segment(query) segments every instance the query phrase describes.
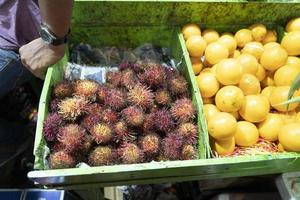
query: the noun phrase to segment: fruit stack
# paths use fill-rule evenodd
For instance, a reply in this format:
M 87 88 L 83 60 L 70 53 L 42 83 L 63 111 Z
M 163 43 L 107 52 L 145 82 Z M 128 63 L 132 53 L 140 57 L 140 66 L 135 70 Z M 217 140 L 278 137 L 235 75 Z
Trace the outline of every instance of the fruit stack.
M 300 18 L 295 18 L 288 23 L 286 27 L 287 34 L 283 38 L 280 45 L 277 41 L 277 33 L 273 30 L 269 30 L 264 24 L 254 24 L 246 28 L 239 30 L 234 34 L 227 32 L 220 34 L 212 29 L 207 29 L 202 32 L 199 26 L 192 24 L 188 24 L 183 27 L 182 31 L 196 78 L 204 103 L 204 110 L 209 132 L 211 146 L 217 156 L 225 156 L 266 153 L 281 151 L 293 151 L 300 152 L 300 108 L 297 102 L 286 105 L 280 104 L 288 100 L 288 94 L 292 83 L 300 72 L 300 59 L 295 56 L 300 56 Z M 298 97 L 300 92 L 296 91 L 293 97 Z
M 51 152 L 49 159 L 49 167 L 53 169 L 74 167 L 82 161 L 92 166 L 97 166 L 117 164 L 129 164 L 156 161 L 197 159 L 197 148 L 198 128 L 195 123 L 196 110 L 191 100 L 187 82 L 183 76 L 176 70 L 164 67 L 159 64 L 147 61 L 130 65 L 120 65 L 120 70 L 106 73 L 106 83 L 102 84 L 89 80 L 64 81 L 53 87 L 52 98 L 49 107 L 50 113 L 44 123 L 43 133 Z

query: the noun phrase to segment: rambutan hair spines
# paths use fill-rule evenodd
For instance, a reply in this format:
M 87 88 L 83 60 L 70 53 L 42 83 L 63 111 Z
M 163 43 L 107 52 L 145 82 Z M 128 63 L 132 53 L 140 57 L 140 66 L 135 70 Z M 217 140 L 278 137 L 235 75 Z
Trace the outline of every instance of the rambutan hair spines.
M 119 149 L 118 150 L 118 155 L 119 155 L 122 162 L 122 163 L 126 164 L 130 164 L 143 162 L 144 158 L 144 154 L 142 150 L 135 144 L 131 143 L 123 143 Z
M 70 124 L 60 128 L 59 131 L 57 138 L 59 142 L 60 142 L 65 146 L 65 150 L 70 153 L 75 151 L 81 148 L 82 144 L 82 142 L 84 139 L 85 133 L 85 129 L 75 124 Z
M 127 96 L 128 100 L 131 105 L 140 107 L 145 110 L 149 108 L 153 105 L 154 100 L 154 96 L 151 90 L 145 86 L 140 84 L 138 84 L 134 86 L 128 91 Z

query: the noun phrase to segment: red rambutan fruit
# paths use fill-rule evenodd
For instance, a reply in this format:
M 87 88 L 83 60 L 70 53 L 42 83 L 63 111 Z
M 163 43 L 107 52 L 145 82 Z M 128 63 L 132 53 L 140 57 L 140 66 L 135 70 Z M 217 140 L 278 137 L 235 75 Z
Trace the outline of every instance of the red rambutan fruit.
M 114 150 L 109 146 L 98 146 L 90 153 L 89 157 L 89 161 L 88 161 L 90 165 L 95 166 L 99 166 L 113 164 L 114 160 Z
M 194 147 L 194 146 L 187 144 L 189 145 L 184 145 L 181 151 L 181 159 L 184 160 L 192 160 L 197 158 L 197 153 Z
M 99 103 L 103 103 L 107 94 L 107 93 L 109 89 L 106 85 L 99 85 L 97 92 L 97 98 Z
M 117 142 L 126 140 L 126 138 L 127 138 L 129 134 L 127 125 L 125 121 L 121 121 L 117 122 L 114 126 L 115 140 Z
M 190 144 L 196 144 L 197 142 L 198 135 L 197 126 L 192 123 L 183 123 L 181 124 L 180 124 L 177 130 L 177 133 L 183 136 L 185 142 L 183 143 Z
M 153 88 L 157 88 L 163 85 L 166 79 L 166 76 L 164 68 L 160 65 L 151 65 L 147 67 L 146 66 L 144 73 L 140 76 L 142 76 L 142 80 L 145 81 L 146 84 Z
M 99 123 L 95 125 L 90 129 L 91 136 L 96 143 L 99 144 L 103 144 L 107 143 L 111 141 L 113 137 L 113 132 L 110 126 L 104 123 Z
M 177 95 L 174 101 L 178 100 L 179 99 L 188 98 L 186 99 L 191 99 L 191 94 L 190 96 L 189 92 L 184 92 L 186 93 L 183 93 L 179 95 Z
M 102 108 L 103 107 L 99 104 L 97 103 L 94 103 L 90 104 L 86 107 L 87 113 L 92 114 L 101 114 Z
M 154 94 L 145 86 L 141 85 L 135 85 L 128 91 L 127 96 L 128 100 L 131 105 L 137 106 L 142 108 L 145 109 L 152 107 L 153 103 Z
M 156 66 L 158 65 L 159 67 L 159 64 L 154 62 L 155 61 L 149 60 L 138 60 L 137 62 L 132 65 L 132 69 L 137 73 L 145 72 L 144 71 L 145 69 L 149 67 Z
M 90 135 L 86 134 L 85 133 L 84 139 L 81 146 L 81 151 L 86 154 L 87 153 L 90 151 L 93 144 L 93 140 Z
M 163 90 L 159 90 L 155 92 L 155 99 L 156 103 L 162 106 L 169 106 L 171 103 L 172 99 L 170 93 L 165 89 L 161 89 Z
M 63 121 L 62 117 L 58 114 L 56 113 L 52 113 L 54 114 L 49 114 L 47 118 L 44 123 L 43 128 L 43 134 L 46 141 L 55 141 L 57 138 L 57 136 L 59 128 L 65 124 Z
M 138 83 L 137 77 L 136 76 L 133 70 L 129 69 L 125 69 L 125 70 L 120 73 L 122 73 L 121 82 L 121 86 L 122 86 L 128 89 L 132 88 L 132 87 Z
M 99 113 L 101 114 L 101 119 L 104 123 L 111 124 L 115 123 L 119 120 L 118 113 L 109 108 L 107 108 L 101 111 L 103 112 Z
M 121 112 L 123 117 L 125 120 L 130 126 L 137 127 L 142 125 L 144 120 L 144 115 L 143 111 L 139 108 L 135 106 L 131 106 L 126 108 Z
M 85 97 L 86 99 L 90 101 L 94 101 L 96 100 L 96 96 L 98 89 L 99 84 L 97 82 L 90 80 L 77 80 L 74 85 L 74 94 L 76 95 Z
M 181 99 L 177 100 L 176 100 L 173 104 L 171 108 L 171 113 L 173 118 L 179 122 L 182 123 L 187 122 L 191 120 L 195 117 L 196 110 L 191 100 L 186 98 Z
M 157 158 L 157 161 L 168 161 L 169 159 L 165 157 L 165 156 L 161 150 Z
M 109 107 L 110 107 L 115 110 L 119 110 L 125 107 L 127 102 L 126 101 L 126 93 L 121 90 L 117 89 L 110 89 L 109 91 L 108 89 L 107 95 L 105 97 L 104 104 Z
M 158 105 L 154 104 L 150 110 L 149 109 L 149 113 L 153 113 L 159 111 L 159 109 L 160 109 Z
M 174 68 L 170 67 L 165 67 L 165 69 L 164 67 L 165 71 L 167 79 L 168 79 L 179 76 L 180 75 L 178 70 Z
M 49 148 L 52 150 L 50 151 L 54 153 L 55 152 L 61 151 L 64 151 L 65 147 L 64 144 L 63 144 L 59 142 L 55 142 L 53 146 L 54 147 Z
M 143 125 L 142 127 L 144 132 L 150 131 L 154 129 L 155 127 L 155 113 L 151 113 L 146 115 L 145 114 Z
M 101 120 L 101 115 L 99 114 L 89 114 L 85 116 L 84 116 L 81 121 L 80 125 L 85 128 L 88 129 L 92 127 L 96 124 L 100 122 Z
M 141 61 L 143 60 L 139 60 L 137 61 L 133 64 L 131 68 L 132 68 L 134 72 L 139 73 L 144 71 L 145 67 L 145 62 Z
M 122 71 L 127 69 L 131 67 L 131 64 L 127 61 L 128 62 L 123 62 L 119 64 L 119 69 Z
M 168 89 L 170 90 L 171 94 L 175 95 L 179 95 L 185 93 L 189 92 L 188 91 L 188 86 L 187 82 L 183 76 L 179 75 L 180 76 L 176 76 L 168 79 Z
M 149 134 L 148 134 L 142 137 L 139 142 L 140 145 L 139 145 L 143 152 L 147 155 L 153 155 L 159 153 L 160 143 L 161 143 L 161 139 L 157 134 L 153 133 Z
M 183 143 L 182 138 L 183 140 L 182 136 L 175 133 L 170 133 L 172 134 L 169 134 L 163 139 L 162 144 L 162 151 L 165 158 L 169 160 L 175 160 L 180 159 L 181 152 L 181 148 Z
M 121 78 L 122 76 L 120 71 L 116 71 L 114 72 L 110 71 L 106 73 L 106 82 L 111 84 L 115 87 L 116 87 L 120 86 L 121 80 Z
M 63 151 L 59 151 L 50 155 L 49 160 L 49 167 L 52 169 L 62 169 L 75 167 L 76 163 L 76 160 L 69 154 Z
M 61 100 L 57 98 L 55 98 L 51 100 L 49 106 L 49 111 L 53 113 L 56 112 L 58 112 L 58 105 Z
M 71 82 L 66 80 L 62 82 L 57 84 L 58 85 L 55 85 L 53 89 L 53 93 L 52 93 L 54 97 L 58 98 L 62 98 L 71 97 L 74 91 L 73 88 L 73 82 Z
M 58 113 L 61 114 L 64 119 L 73 121 L 77 119 L 80 116 L 88 112 L 86 110 L 88 103 L 83 97 L 70 97 L 72 98 L 67 98 L 61 101 L 58 105 Z
M 84 141 L 85 129 L 75 124 L 70 124 L 60 128 L 57 137 L 58 141 L 62 143 L 65 147 L 65 150 L 70 153 L 78 150 L 81 149 L 82 143 L 83 139 Z
M 143 162 L 144 157 L 143 153 L 140 148 L 136 145 L 132 143 L 124 143 L 118 150 L 118 154 L 120 157 L 122 161 L 122 163 L 126 164 L 130 164 Z
M 166 132 L 170 131 L 173 127 L 174 123 L 172 119 L 171 112 L 166 109 L 165 108 L 160 110 L 156 112 L 155 111 L 155 116 L 154 120 L 156 128 L 160 131 Z

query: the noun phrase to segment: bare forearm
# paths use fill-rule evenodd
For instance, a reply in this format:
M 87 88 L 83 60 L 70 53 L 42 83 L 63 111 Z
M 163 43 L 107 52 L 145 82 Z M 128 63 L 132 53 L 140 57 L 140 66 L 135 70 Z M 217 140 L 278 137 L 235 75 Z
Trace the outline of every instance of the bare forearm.
M 39 5 L 41 13 L 43 23 L 45 23 L 58 37 L 62 37 L 63 36 L 67 33 L 69 29 L 72 12 L 73 4 L 73 0 L 39 0 Z

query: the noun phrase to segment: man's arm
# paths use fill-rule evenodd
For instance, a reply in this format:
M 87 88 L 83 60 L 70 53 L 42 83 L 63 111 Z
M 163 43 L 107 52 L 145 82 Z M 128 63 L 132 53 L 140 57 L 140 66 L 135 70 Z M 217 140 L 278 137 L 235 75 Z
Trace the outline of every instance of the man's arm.
M 19 51 L 23 65 L 28 69 L 36 76 L 40 78 L 44 77 L 46 70 L 48 66 L 57 62 L 64 54 L 65 48 L 64 44 L 57 46 L 49 45 L 44 42 L 41 38 L 37 38 L 31 42 L 21 47 Z M 54 34 L 58 37 L 62 37 L 67 34 L 69 29 L 72 12 L 73 4 L 73 0 L 39 0 L 39 4 L 42 20 L 43 23 L 47 25 Z

